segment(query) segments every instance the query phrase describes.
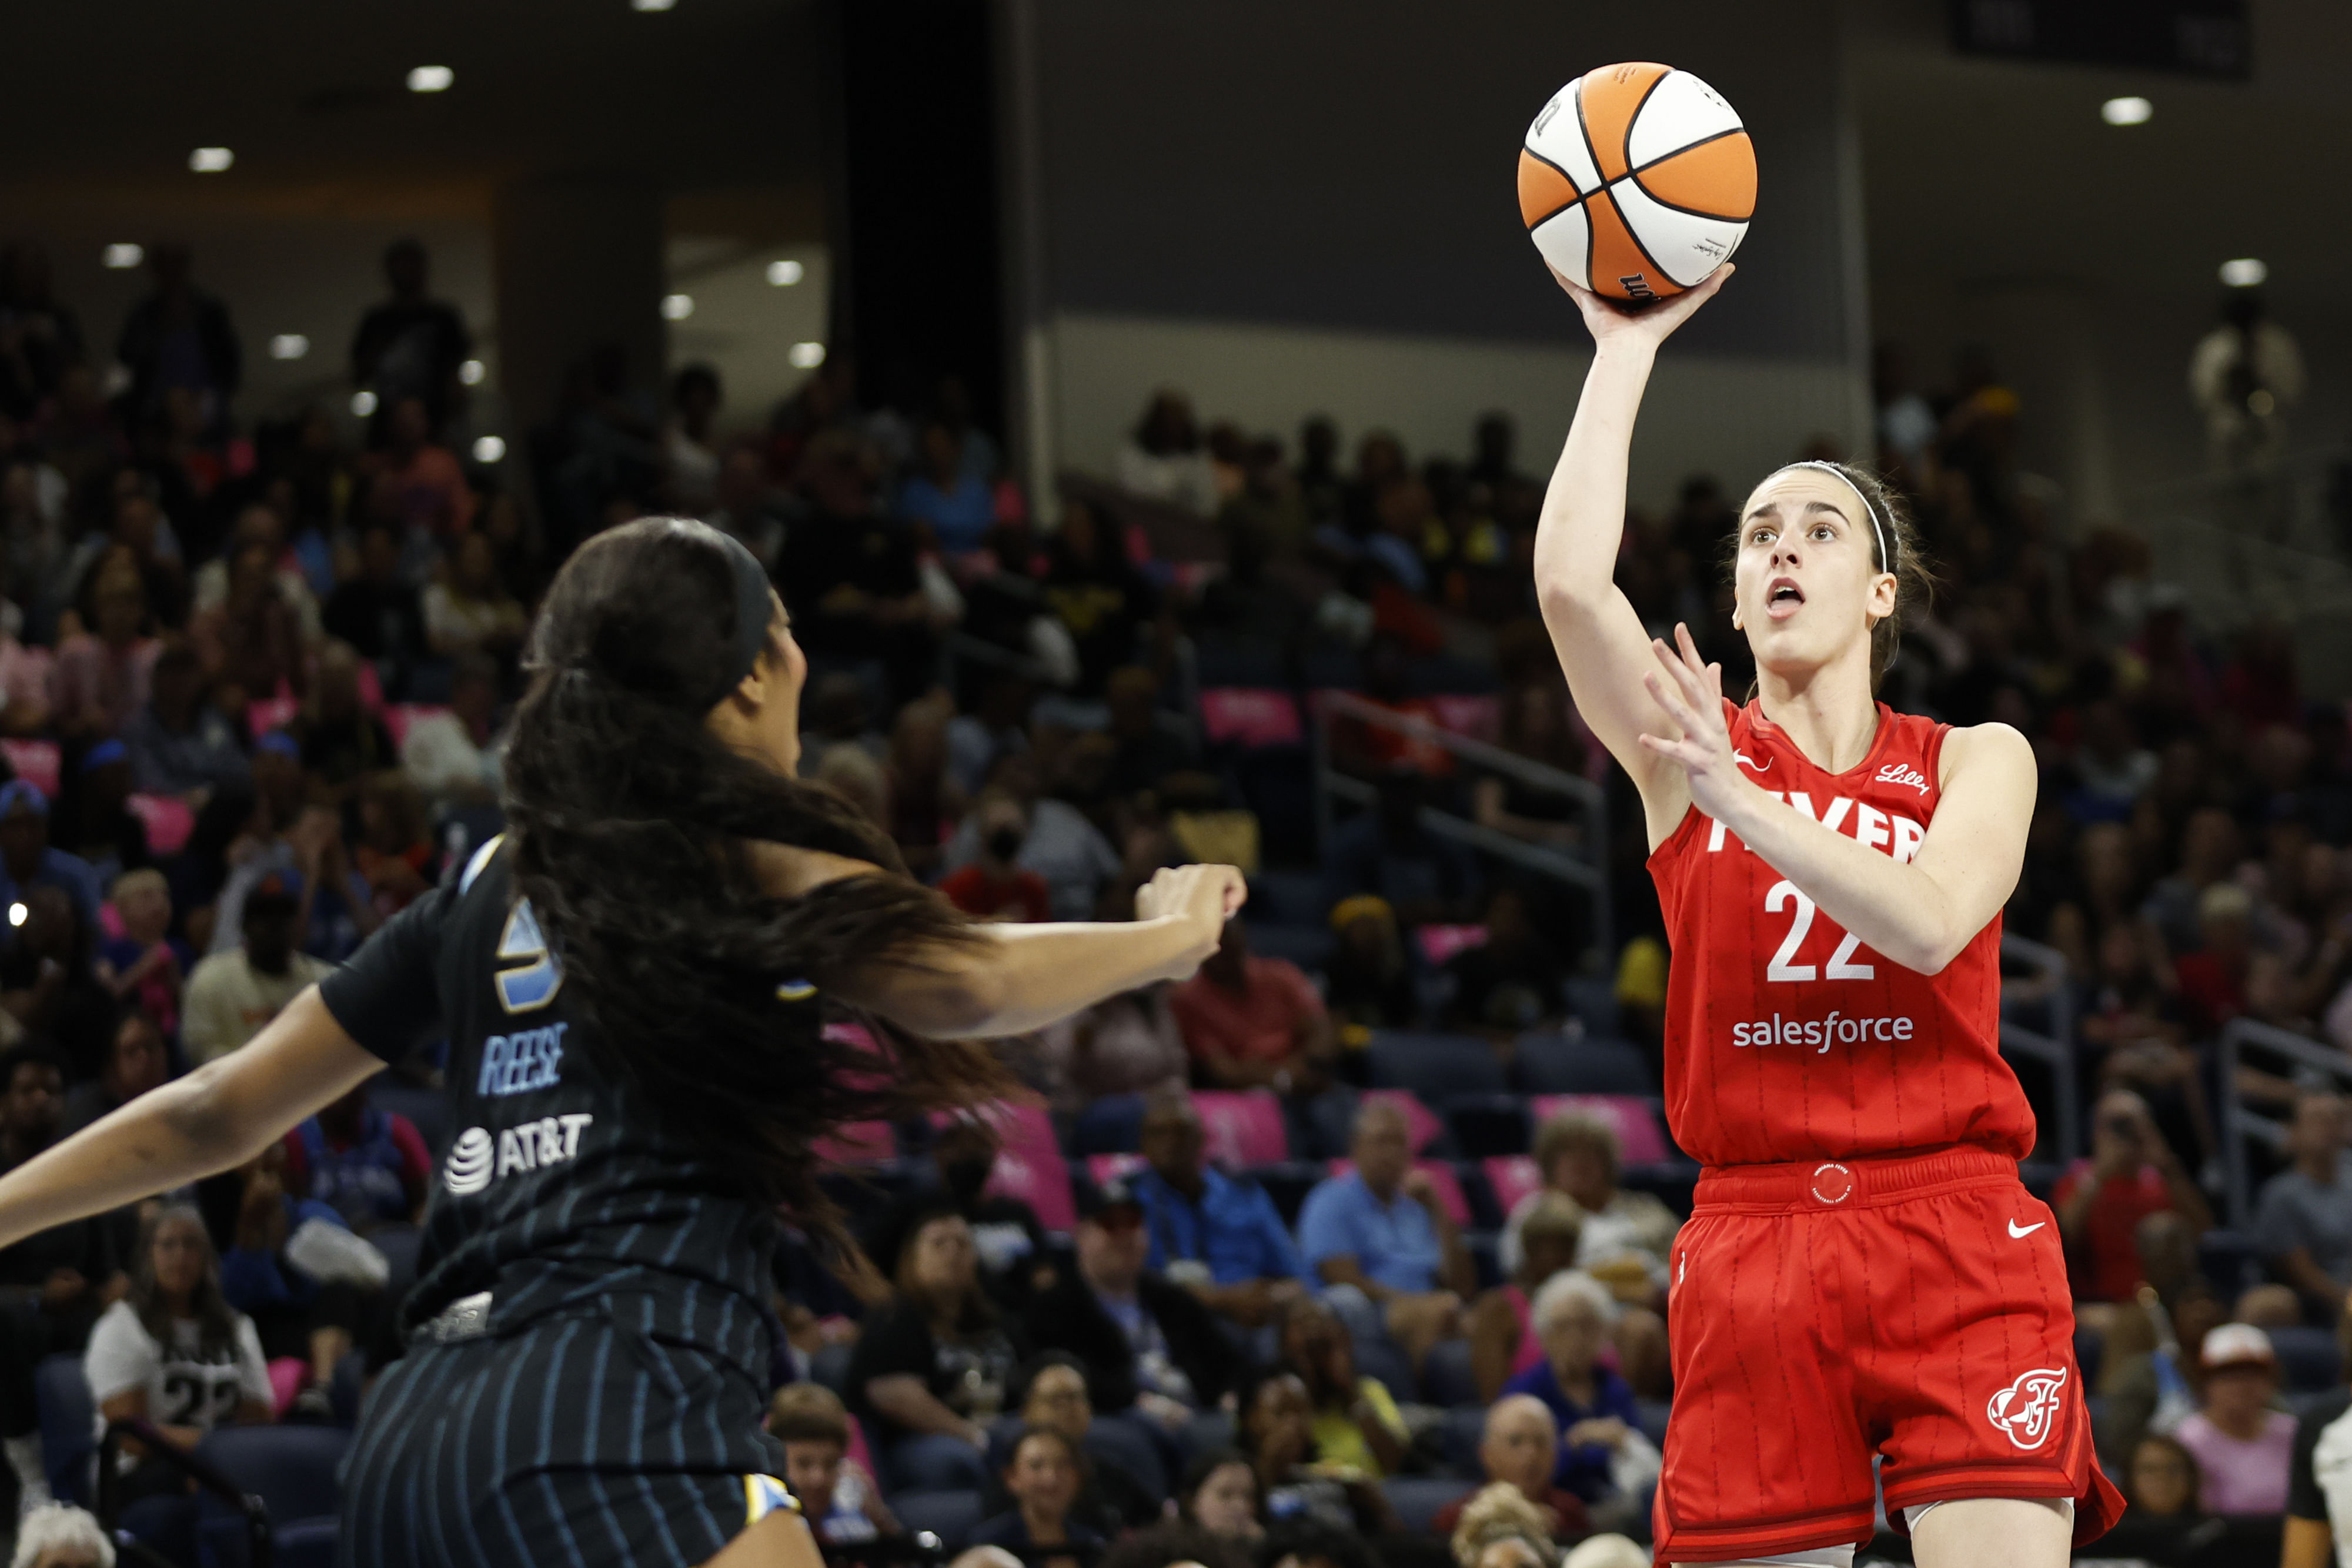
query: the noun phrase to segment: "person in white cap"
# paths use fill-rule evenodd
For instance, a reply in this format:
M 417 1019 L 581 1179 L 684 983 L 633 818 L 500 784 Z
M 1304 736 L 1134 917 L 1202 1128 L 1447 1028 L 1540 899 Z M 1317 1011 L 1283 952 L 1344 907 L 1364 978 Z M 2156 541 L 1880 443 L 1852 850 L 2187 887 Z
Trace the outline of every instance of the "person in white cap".
M 2260 1327 L 2232 1322 L 2211 1330 L 2204 1340 L 2200 1356 L 2204 1375 L 2200 1409 L 2184 1420 L 2173 1436 L 2195 1457 L 2203 1479 L 2200 1502 L 2206 1512 L 2220 1514 L 2277 1514 L 2284 1510 L 2295 1423 L 2293 1416 L 2270 1406 L 2278 1391 L 2277 1360 L 2269 1337 Z

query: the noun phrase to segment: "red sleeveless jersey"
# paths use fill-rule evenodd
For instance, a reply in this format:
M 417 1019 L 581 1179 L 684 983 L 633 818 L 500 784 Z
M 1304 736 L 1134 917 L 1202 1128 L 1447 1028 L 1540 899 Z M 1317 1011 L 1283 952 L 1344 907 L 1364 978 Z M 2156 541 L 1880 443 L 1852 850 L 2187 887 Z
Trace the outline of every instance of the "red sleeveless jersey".
M 2014 1073 L 1998 1054 L 2000 917 L 1997 915 L 1938 975 L 1928 977 L 1894 963 L 1848 934 L 1757 853 L 1695 807 L 1650 858 L 1673 952 L 1665 1018 L 1665 1108 L 1675 1142 L 1707 1166 L 1886 1154 L 1968 1145 L 2021 1159 L 2034 1144 L 2035 1121 Z M 1937 802 L 1939 749 L 1948 727 L 1878 706 L 1878 732 L 1864 762 L 1837 775 L 1813 765 L 1753 701 L 1745 709 L 1725 703 L 1738 763 L 1752 780 L 1829 828 L 1905 862 L 1916 853 Z

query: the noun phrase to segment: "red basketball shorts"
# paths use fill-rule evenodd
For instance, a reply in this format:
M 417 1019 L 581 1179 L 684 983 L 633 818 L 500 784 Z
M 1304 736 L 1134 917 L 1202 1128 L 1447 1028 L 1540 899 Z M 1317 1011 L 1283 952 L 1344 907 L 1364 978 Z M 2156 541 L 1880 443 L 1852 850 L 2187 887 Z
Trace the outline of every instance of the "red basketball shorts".
M 2055 1215 L 2020 1184 L 2013 1161 L 1982 1150 L 1925 1155 L 1717 1168 L 1701 1177 L 1693 1216 L 1674 1243 L 1669 1317 L 1675 1394 L 1654 1510 L 1657 1563 L 1705 1563 L 1869 1541 L 1874 1527 L 1873 1455 L 1881 1456 L 1885 1507 L 1898 1531 L 1904 1507 L 1970 1498 L 2073 1498 L 2077 1543 L 2101 1535 L 2122 1512 L 2123 1498 L 2098 1470 L 2073 1340 L 2074 1323 Z

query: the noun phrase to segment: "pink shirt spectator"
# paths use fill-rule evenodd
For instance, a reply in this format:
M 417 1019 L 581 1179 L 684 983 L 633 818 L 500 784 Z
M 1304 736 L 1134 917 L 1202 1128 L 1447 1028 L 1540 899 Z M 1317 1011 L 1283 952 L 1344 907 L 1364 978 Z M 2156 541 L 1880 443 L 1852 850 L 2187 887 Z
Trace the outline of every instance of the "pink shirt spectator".
M 25 646 L 11 635 L 0 640 L 0 695 L 5 695 L 6 707 L 20 710 L 27 706 L 46 708 L 49 702 L 55 678 L 55 656 L 48 649 Z
M 2189 1416 L 2172 1435 L 2195 1457 L 2202 1476 L 2200 1505 L 2206 1512 L 2221 1514 L 2281 1514 L 2286 1506 L 2291 1459 L 2296 1425 L 2294 1417 L 2281 1411 L 2266 1412 L 2263 1432 L 2252 1441 L 2242 1441 L 2221 1431 L 2201 1412 Z
M 449 538 L 464 533 L 470 525 L 477 502 L 457 459 L 446 448 L 427 444 L 418 449 L 409 462 L 399 467 L 386 467 L 376 475 L 370 494 L 370 510 L 379 518 Z
M 94 707 L 100 716 L 100 734 L 111 736 L 148 701 L 151 672 L 162 644 L 154 638 L 140 638 L 118 651 L 93 635 L 83 634 L 68 639 L 56 654 L 51 708 L 58 723 L 69 726 L 85 708 Z
M 1204 969 L 1175 988 L 1171 1003 L 1188 1051 L 1198 1058 L 1211 1044 L 1238 1061 L 1279 1061 L 1294 1053 L 1300 1019 L 1322 1016 L 1324 1006 L 1318 992 L 1297 967 L 1287 960 L 1250 956 L 1245 961 L 1245 984 L 1238 993 L 1214 982 Z

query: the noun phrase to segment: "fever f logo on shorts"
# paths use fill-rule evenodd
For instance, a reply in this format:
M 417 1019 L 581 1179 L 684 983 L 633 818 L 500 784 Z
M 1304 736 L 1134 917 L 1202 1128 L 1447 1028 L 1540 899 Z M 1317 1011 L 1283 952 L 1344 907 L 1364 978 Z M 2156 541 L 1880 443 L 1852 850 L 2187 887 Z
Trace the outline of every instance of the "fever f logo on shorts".
M 2066 1368 L 2034 1369 L 2020 1375 L 2011 1385 L 1993 1396 L 1988 1405 L 1988 1418 L 1998 1428 L 2001 1429 L 2020 1450 L 2036 1449 L 2046 1440 L 2057 1423 L 2061 1392 L 2068 1375 Z

